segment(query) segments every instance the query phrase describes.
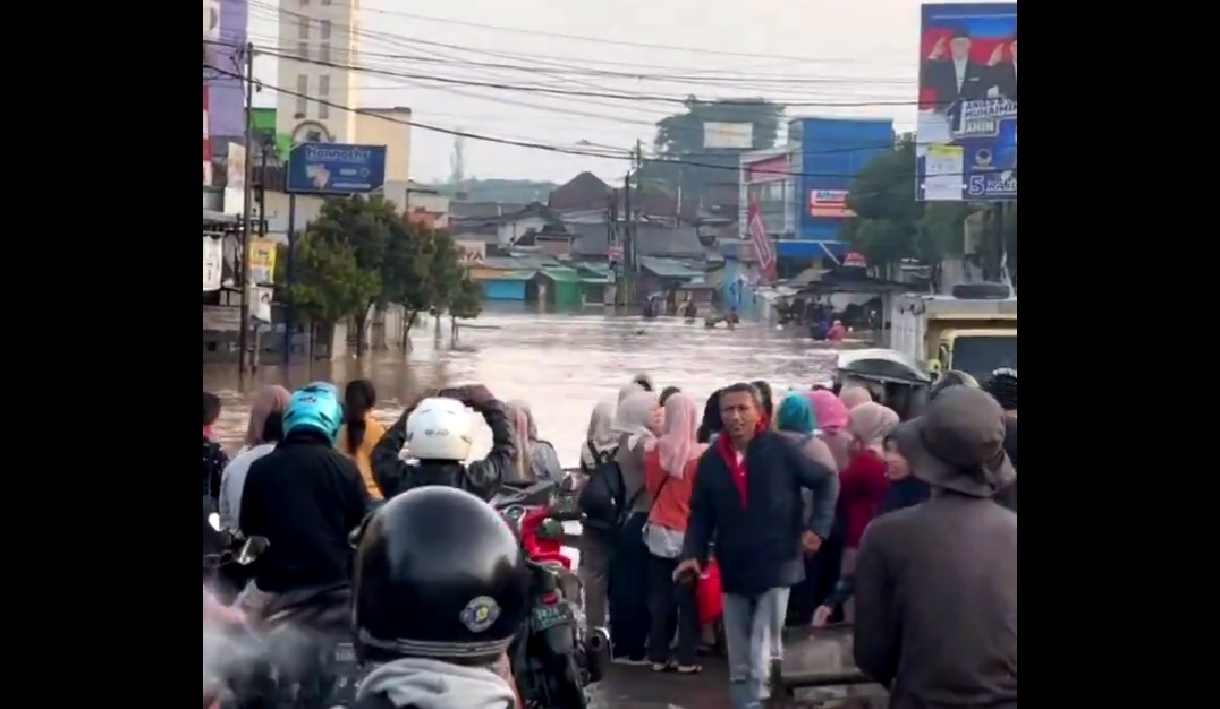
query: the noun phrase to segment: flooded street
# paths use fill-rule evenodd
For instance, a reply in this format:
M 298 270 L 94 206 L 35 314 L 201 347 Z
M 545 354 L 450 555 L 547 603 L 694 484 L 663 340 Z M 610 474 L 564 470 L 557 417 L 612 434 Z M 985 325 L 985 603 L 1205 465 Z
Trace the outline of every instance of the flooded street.
M 703 401 L 713 390 L 735 381 L 765 379 L 779 392 L 830 379 L 837 350 L 812 341 L 804 331 L 784 331 L 759 323 L 743 323 L 734 331 L 705 329 L 701 318 L 691 325 L 676 317 L 645 322 L 638 316 L 548 315 L 500 310 L 483 314 L 472 328 L 463 328 L 456 348 L 450 346 L 446 319 L 438 345 L 430 318 L 415 329 L 413 350 L 405 364 L 398 353 L 378 352 L 363 364 L 352 360 L 283 372 L 280 367 L 263 367 L 247 384 L 247 391 L 272 382 L 296 387 L 321 378 L 341 385 L 350 378 L 367 377 L 374 381 L 380 401 L 377 414 L 388 426 L 401 414 L 401 405 L 420 389 L 442 384 L 483 383 L 501 400 L 522 399 L 531 404 L 541 437 L 554 444 L 565 467 L 576 466 L 591 410 L 600 399 L 612 397 L 638 372 L 649 372 L 658 388 L 674 384 Z M 697 678 L 655 674 L 649 668 L 613 666 L 606 680 L 592 690 L 591 709 L 730 709 L 724 662 L 707 657 L 707 672 Z M 225 404 L 217 429 L 229 449 L 237 449 L 244 433 L 248 411 L 245 399 L 237 390 L 234 366 L 204 368 L 204 389 L 220 394 Z M 489 446 L 489 433 L 484 426 L 480 456 Z M 579 551 L 569 547 L 564 549 L 579 565 Z M 580 525 L 569 523 L 570 533 Z
M 447 319 L 438 347 L 429 318 L 413 332 L 414 349 L 405 364 L 397 352 L 377 352 L 363 365 L 353 359 L 313 367 L 294 367 L 286 378 L 281 367 L 265 366 L 246 384 L 249 391 L 264 383 L 283 383 L 292 388 L 320 378 L 341 384 L 351 378 L 366 377 L 374 381 L 380 401 L 378 415 L 389 425 L 401 412 L 400 405 L 422 387 L 477 382 L 485 384 L 500 400 L 521 399 L 532 405 L 540 436 L 554 444 L 565 466 L 576 466 L 591 410 L 600 399 L 611 397 L 638 372 L 648 372 L 659 389 L 672 384 L 702 400 L 717 388 L 735 381 L 765 379 L 780 393 L 790 386 L 807 389 L 811 383 L 830 379 L 837 350 L 813 341 L 802 331 L 781 331 L 761 323 L 743 323 L 734 331 L 705 329 L 701 319 L 690 325 L 680 318 L 661 318 L 646 322 L 638 316 L 552 315 L 500 310 L 483 314 L 469 327 L 463 327 L 456 348 L 450 348 Z M 204 369 L 204 388 L 222 395 L 224 406 L 218 428 L 227 448 L 237 448 L 244 432 L 248 409 L 237 389 L 235 367 L 207 365 Z

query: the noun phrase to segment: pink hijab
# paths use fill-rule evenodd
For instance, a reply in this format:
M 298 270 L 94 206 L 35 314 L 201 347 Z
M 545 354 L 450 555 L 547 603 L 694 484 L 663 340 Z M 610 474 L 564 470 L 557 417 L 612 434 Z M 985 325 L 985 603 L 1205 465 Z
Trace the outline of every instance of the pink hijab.
M 839 470 L 844 469 L 850 460 L 850 447 L 851 437 L 847 430 L 849 419 L 848 407 L 832 391 L 818 390 L 805 395 L 813 408 L 820 439 L 825 442 L 836 462 Z
M 659 453 L 661 467 L 673 478 L 682 479 L 688 463 L 697 458 L 704 452 L 707 446 L 696 443 L 696 435 L 701 414 L 699 404 L 688 395 L 679 392 L 670 396 L 667 400 L 664 409 L 665 432 L 647 448 L 656 447 Z

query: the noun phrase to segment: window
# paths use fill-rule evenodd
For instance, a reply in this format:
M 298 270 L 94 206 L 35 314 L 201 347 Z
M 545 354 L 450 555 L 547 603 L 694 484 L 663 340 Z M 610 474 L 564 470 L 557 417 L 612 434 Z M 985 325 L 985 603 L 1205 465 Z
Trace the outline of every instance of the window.
M 330 94 L 330 79 L 329 75 L 323 75 L 319 77 L 319 98 L 325 100 L 329 100 Z M 330 107 L 327 103 L 319 102 L 319 118 L 328 118 Z
M 304 7 L 305 6 L 309 6 L 310 4 L 310 0 L 299 0 L 299 5 Z M 328 4 L 330 3 L 324 0 L 324 4 Z
M 326 6 L 331 6 L 331 0 L 321 0 L 321 5 Z
M 297 80 L 296 94 L 297 93 L 294 118 L 306 118 L 307 106 L 308 78 L 306 75 L 298 75 Z
M 318 56 L 320 62 L 327 62 L 327 63 L 331 61 L 331 45 L 328 43 L 324 43 L 320 45 Z
M 298 58 L 304 59 L 308 59 L 309 55 L 308 47 L 308 43 L 304 41 L 299 41 L 297 46 L 297 50 L 296 54 Z
M 331 40 L 332 24 L 331 20 L 322 20 L 320 28 L 321 36 L 321 40 Z
M 307 18 L 300 18 L 298 25 L 298 40 L 309 40 L 309 34 L 310 20 Z

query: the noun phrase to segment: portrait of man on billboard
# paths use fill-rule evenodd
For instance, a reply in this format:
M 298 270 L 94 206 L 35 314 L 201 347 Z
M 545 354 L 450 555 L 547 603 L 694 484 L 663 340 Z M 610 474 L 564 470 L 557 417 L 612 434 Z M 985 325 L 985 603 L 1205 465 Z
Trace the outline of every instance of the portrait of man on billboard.
M 958 27 L 947 38 L 941 37 L 934 44 L 922 68 L 921 85 L 924 94 L 931 93 L 935 111 L 947 113 L 953 105 L 962 100 L 976 100 L 985 98 L 991 83 L 991 68 L 970 58 L 971 38 L 966 30 Z
M 991 76 L 990 81 L 991 87 L 989 94 L 1009 99 L 1013 101 L 1017 101 L 1017 35 L 1015 29 L 1010 40 L 998 46 L 994 51 L 991 58 Z M 1004 52 L 1007 47 L 1009 61 L 1005 61 Z

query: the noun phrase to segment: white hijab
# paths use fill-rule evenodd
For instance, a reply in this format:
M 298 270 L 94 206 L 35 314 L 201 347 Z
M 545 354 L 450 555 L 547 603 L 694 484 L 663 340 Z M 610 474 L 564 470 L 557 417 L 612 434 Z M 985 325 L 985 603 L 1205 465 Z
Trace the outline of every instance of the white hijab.
M 628 450 L 635 450 L 642 441 L 646 442 L 653 439 L 654 435 L 648 426 L 653 412 L 659 405 L 659 398 L 657 394 L 640 390 L 621 399 L 616 410 L 612 428 L 615 432 L 629 436 L 627 443 Z
M 612 450 L 618 444 L 619 434 L 612 429 L 615 413 L 615 401 L 605 400 L 598 403 L 593 410 L 586 435 L 586 445 L 582 447 L 581 456 L 586 468 L 592 469 L 597 463 L 593 455 L 594 450 L 600 455 Z

